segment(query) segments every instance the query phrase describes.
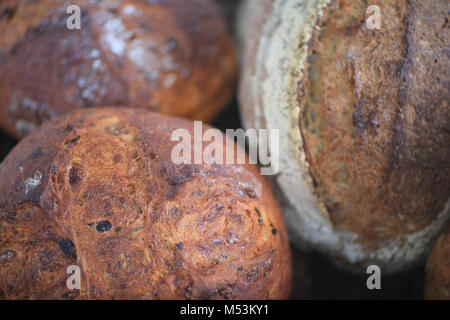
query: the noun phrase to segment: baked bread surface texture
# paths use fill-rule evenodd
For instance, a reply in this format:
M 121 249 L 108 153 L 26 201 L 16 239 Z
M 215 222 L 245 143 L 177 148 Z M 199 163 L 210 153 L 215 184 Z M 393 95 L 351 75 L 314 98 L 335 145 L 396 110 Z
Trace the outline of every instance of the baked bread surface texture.
M 260 175 L 256 166 L 240 165 L 174 164 L 171 159 L 172 148 L 179 142 L 171 140 L 172 130 L 185 128 L 193 135 L 193 123 L 138 109 L 92 108 L 73 112 L 49 121 L 18 144 L 0 166 L 0 297 L 5 299 L 288 299 L 291 283 L 291 259 L 287 234 L 280 210 L 268 184 Z M 74 264 L 81 268 L 81 290 L 68 290 L 66 268 Z
M 372 263 L 382 265 L 386 271 L 397 271 L 424 260 L 436 236 L 449 217 L 450 197 L 450 151 L 449 66 L 448 45 L 450 38 L 447 1 L 406 1 L 380 0 L 369 3 L 380 8 L 381 29 L 368 29 L 366 21 L 369 2 L 351 0 L 330 1 L 318 0 L 295 1 L 291 0 L 249 0 L 241 14 L 240 30 L 241 42 L 245 44 L 240 91 L 241 110 L 246 127 L 281 129 L 280 157 L 281 171 L 273 182 L 280 188 L 279 196 L 292 235 L 297 241 L 330 253 L 340 263 L 355 270 Z
M 0 72 L 2 79 L 0 86 L 0 126 L 18 139 L 33 130 L 45 120 L 76 108 L 108 105 L 113 106 L 131 106 L 192 119 L 208 121 L 212 120 L 228 102 L 233 93 L 236 70 L 234 48 L 225 23 L 216 4 L 209 0 L 164 0 L 160 1 L 126 0 L 95 1 L 91 0 L 44 0 L 40 1 L 7 0 L 0 2 Z M 78 5 L 81 10 L 81 29 L 69 30 L 66 24 L 70 16 L 66 11 L 70 5 Z
M 450 224 L 448 224 L 445 230 L 435 243 L 427 261 L 426 268 L 425 291 L 425 298 L 431 300 L 450 300 Z

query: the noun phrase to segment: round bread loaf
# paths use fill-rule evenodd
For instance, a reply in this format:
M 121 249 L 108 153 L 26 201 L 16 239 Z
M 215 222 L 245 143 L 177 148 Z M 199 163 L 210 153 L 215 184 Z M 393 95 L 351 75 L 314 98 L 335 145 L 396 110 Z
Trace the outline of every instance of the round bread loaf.
M 156 1 L 134 0 L 44 0 L 40 1 L 6 0 L 0 2 L 0 127 L 17 137 L 21 137 L 34 129 L 44 120 L 76 108 L 104 105 L 115 106 L 121 105 L 148 109 L 167 114 L 205 121 L 211 121 L 232 96 L 236 71 L 234 48 L 221 12 L 212 0 L 164 0 Z M 76 29 L 71 30 L 66 26 L 76 21 L 66 11 L 70 5 L 78 5 L 81 10 L 80 30 Z
M 0 297 L 8 299 L 278 299 L 289 297 L 291 276 L 291 260 L 288 237 L 279 207 L 266 180 L 260 175 L 256 166 L 249 165 L 187 164 L 175 165 L 171 159 L 172 148 L 179 143 L 171 139 L 174 129 L 187 129 L 193 136 L 193 123 L 138 109 L 90 108 L 69 113 L 48 122 L 21 141 L 12 151 L 0 166 Z M 81 267 L 81 290 L 68 290 L 66 270 L 71 264 Z M 193 152 L 201 152 L 201 145 L 194 145 Z
M 393 272 L 423 261 L 436 236 L 449 217 L 450 197 L 450 150 L 449 65 L 448 45 L 450 38 L 448 19 L 448 1 L 390 0 L 374 0 L 369 3 L 378 7 L 369 8 L 366 0 L 248 0 L 241 13 L 239 34 L 245 47 L 240 93 L 241 110 L 246 128 L 280 129 L 280 171 L 273 181 L 279 190 L 279 198 L 293 240 L 328 253 L 336 262 L 358 272 L 370 264 L 379 264 L 384 272 Z M 377 12 L 380 12 L 381 29 L 373 28 Z
M 435 243 L 427 261 L 426 267 L 425 296 L 426 299 L 437 299 L 450 300 L 450 224 L 448 224 L 445 230 Z

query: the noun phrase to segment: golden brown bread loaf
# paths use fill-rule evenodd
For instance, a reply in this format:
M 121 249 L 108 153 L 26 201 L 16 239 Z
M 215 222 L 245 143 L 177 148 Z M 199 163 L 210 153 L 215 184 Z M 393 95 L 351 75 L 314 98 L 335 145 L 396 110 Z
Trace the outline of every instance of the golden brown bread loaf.
M 171 140 L 172 130 L 183 128 L 193 132 L 192 122 L 137 109 L 93 108 L 69 113 L 48 122 L 20 142 L 0 166 L 0 297 L 6 299 L 285 299 L 290 293 L 291 265 L 288 237 L 279 207 L 266 180 L 261 177 L 255 165 L 175 165 L 171 160 L 171 150 L 178 142 Z M 66 267 L 77 264 L 81 269 L 81 291 L 66 288 Z
M 148 109 L 167 114 L 205 121 L 211 120 L 228 101 L 232 94 L 236 72 L 234 48 L 219 10 L 211 0 L 164 0 L 156 1 L 134 0 L 61 0 L 24 1 L 6 0 L 0 2 L 0 127 L 17 137 L 21 137 L 35 128 L 44 120 L 76 108 L 104 105 L 114 106 L 121 105 Z M 65 24 L 69 16 L 66 12 L 68 5 L 78 5 L 81 9 L 81 30 L 69 30 Z
M 369 4 L 378 6 L 381 12 L 381 29 L 369 29 L 366 23 L 368 3 L 361 0 L 248 0 L 241 15 L 240 30 L 241 43 L 245 46 L 240 92 L 241 110 L 246 128 L 280 129 L 280 173 L 273 181 L 279 189 L 279 198 L 294 240 L 328 253 L 351 269 L 362 270 L 369 264 L 379 264 L 385 272 L 400 270 L 423 260 L 440 229 L 450 217 L 450 153 L 449 62 L 448 47 L 450 36 L 448 18 L 448 0 L 373 0 Z
M 438 299 L 445 300 L 450 300 L 450 224 L 448 224 L 445 230 L 435 243 L 427 261 L 426 267 L 425 296 L 426 299 L 434 300 Z

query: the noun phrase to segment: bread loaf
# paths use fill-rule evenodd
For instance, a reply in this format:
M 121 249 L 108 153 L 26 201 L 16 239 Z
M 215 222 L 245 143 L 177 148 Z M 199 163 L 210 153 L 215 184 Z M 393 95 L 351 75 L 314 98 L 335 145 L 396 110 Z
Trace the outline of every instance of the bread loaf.
M 153 110 L 166 114 L 207 121 L 212 120 L 232 96 L 236 72 L 234 48 L 223 18 L 216 4 L 211 0 L 164 0 L 156 1 L 134 0 L 105 0 L 101 1 L 81 0 L 44 0 L 40 1 L 6 0 L 0 2 L 0 127 L 17 137 L 21 137 L 31 131 L 45 120 L 74 109 L 99 105 L 117 106 L 121 105 Z M 66 12 L 70 5 L 78 5 L 81 10 L 81 29 L 68 29 L 67 24 L 71 15 Z
M 450 223 L 443 233 L 438 239 L 434 245 L 432 250 L 428 258 L 426 266 L 425 297 L 427 299 L 435 299 L 450 300 Z
M 93 108 L 72 112 L 50 121 L 21 141 L 0 165 L 0 295 L 3 299 L 281 299 L 290 296 L 291 264 L 288 237 L 278 205 L 267 182 L 260 175 L 256 166 L 249 165 L 189 164 L 175 165 L 171 160 L 171 151 L 178 142 L 171 140 L 172 130 L 185 128 L 193 134 L 193 123 L 138 109 Z M 71 290 L 66 286 L 67 268 L 70 264 L 81 267 L 81 290 Z M 194 146 L 195 153 L 202 147 Z
M 245 47 L 240 92 L 241 112 L 247 128 L 280 129 L 280 171 L 273 181 L 279 190 L 279 197 L 293 241 L 328 253 L 339 264 L 359 272 L 370 264 L 378 264 L 385 273 L 400 270 L 424 260 L 433 240 L 450 216 L 450 151 L 449 66 L 448 45 L 449 41 L 448 0 L 419 1 L 375 0 L 369 3 L 379 8 L 381 28 L 377 29 L 368 23 L 375 11 L 370 11 L 366 0 L 248 0 L 241 14 L 239 35 Z

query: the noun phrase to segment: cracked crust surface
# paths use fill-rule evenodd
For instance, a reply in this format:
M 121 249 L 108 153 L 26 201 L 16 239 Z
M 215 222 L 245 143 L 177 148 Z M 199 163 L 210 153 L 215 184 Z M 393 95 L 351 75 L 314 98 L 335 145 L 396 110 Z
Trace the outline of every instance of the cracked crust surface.
M 450 202 L 450 168 L 448 88 L 448 56 L 449 28 L 446 1 L 372 1 L 381 8 L 381 30 L 368 30 L 365 24 L 367 1 L 272 0 L 260 1 L 249 0 L 241 19 L 241 36 L 246 46 L 240 92 L 242 114 L 247 127 L 264 127 L 280 129 L 280 174 L 273 181 L 279 188 L 279 197 L 293 238 L 331 254 L 345 266 L 359 270 L 363 264 L 378 263 L 390 271 L 395 271 L 422 260 L 440 229 L 448 219 Z M 251 21 L 248 27 L 244 21 Z
M 171 160 L 171 151 L 178 142 L 170 140 L 173 130 L 183 128 L 193 134 L 193 123 L 137 109 L 91 108 L 70 113 L 48 122 L 21 141 L 0 166 L 0 296 L 5 299 L 279 299 L 289 297 L 291 276 L 291 260 L 287 232 L 277 203 L 268 184 L 260 175 L 255 165 L 175 165 Z M 81 290 L 67 290 L 66 285 L 66 267 L 77 264 L 81 269 Z
M 0 126 L 16 137 L 22 137 L 48 119 L 73 109 L 100 105 L 119 106 L 132 106 L 197 120 L 209 121 L 226 105 L 233 92 L 236 68 L 233 44 L 219 10 L 211 0 L 166 0 L 154 2 L 142 0 L 119 0 L 103 1 L 85 0 L 69 1 L 45 0 L 41 1 L 5 0 L 0 3 L 0 70 L 2 77 L 0 85 Z M 67 15 L 66 8 L 70 5 L 78 5 L 81 9 L 81 30 L 69 30 L 66 25 Z

